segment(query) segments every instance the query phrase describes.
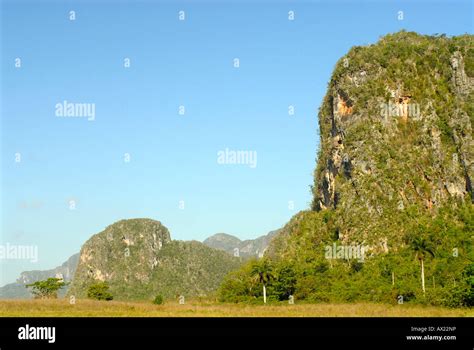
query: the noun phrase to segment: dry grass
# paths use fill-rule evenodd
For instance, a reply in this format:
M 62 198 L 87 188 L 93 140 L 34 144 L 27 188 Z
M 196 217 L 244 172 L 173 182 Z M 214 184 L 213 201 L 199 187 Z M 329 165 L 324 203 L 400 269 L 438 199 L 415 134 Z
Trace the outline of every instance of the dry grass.
M 76 300 L 76 304 L 72 305 L 65 299 L 56 300 L 0 300 L 0 317 L 68 317 L 72 316 L 83 317 L 98 316 L 115 317 L 247 317 L 378 317 L 474 317 L 474 309 L 450 309 L 435 307 L 429 307 L 405 305 L 392 305 L 361 303 L 351 304 L 334 304 L 256 305 L 230 304 L 192 301 L 182 305 L 172 302 L 161 305 L 155 305 L 144 302 L 133 302 Z

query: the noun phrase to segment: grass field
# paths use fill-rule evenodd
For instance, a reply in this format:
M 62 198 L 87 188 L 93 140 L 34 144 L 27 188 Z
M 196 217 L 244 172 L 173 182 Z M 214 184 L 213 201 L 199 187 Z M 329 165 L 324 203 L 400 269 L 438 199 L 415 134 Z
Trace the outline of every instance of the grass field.
M 406 305 L 390 305 L 365 303 L 345 304 L 297 304 L 257 305 L 229 304 L 198 301 L 190 301 L 183 305 L 172 302 L 161 305 L 143 302 L 133 302 L 78 300 L 72 306 L 66 299 L 58 299 L 54 300 L 0 300 L 0 317 L 7 317 L 67 317 L 71 316 L 84 317 L 92 316 L 125 317 L 239 317 L 356 317 L 442 317 L 474 317 L 474 309 L 452 309 Z

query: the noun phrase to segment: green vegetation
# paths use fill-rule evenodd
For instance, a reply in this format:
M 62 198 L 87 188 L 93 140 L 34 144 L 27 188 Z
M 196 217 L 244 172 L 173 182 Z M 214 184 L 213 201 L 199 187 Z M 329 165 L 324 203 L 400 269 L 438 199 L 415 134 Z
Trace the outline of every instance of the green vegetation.
M 406 215 L 406 227 L 399 231 L 406 243 L 385 253 L 375 253 L 370 249 L 362 262 L 357 259 L 328 259 L 325 255 L 325 247 L 343 243 L 334 236 L 334 218 L 326 212 L 300 212 L 283 230 L 286 236 L 277 237 L 269 254 L 272 258 L 264 259 L 260 262 L 250 261 L 238 271 L 231 272 L 224 280 L 219 290 L 220 300 L 230 302 L 258 302 L 262 296 L 261 284 L 256 282 L 254 278 L 255 265 L 265 264 L 265 271 L 273 271 L 273 278 L 266 280 L 266 287 L 269 301 L 287 301 L 292 294 L 297 301 L 341 303 L 356 301 L 390 303 L 418 303 L 453 307 L 473 306 L 474 284 L 474 271 L 472 238 L 474 213 L 469 203 L 455 211 L 444 209 L 435 217 L 425 216 L 410 220 Z M 427 282 L 424 293 L 420 271 L 420 267 L 423 260 L 423 274 Z M 422 231 L 427 238 L 413 238 Z
M 186 242 L 180 241 L 172 241 L 168 231 L 160 222 L 148 219 L 133 219 L 120 221 L 110 226 L 100 233 L 95 235 L 84 244 L 81 250 L 81 258 L 72 284 L 68 294 L 80 298 L 86 297 L 89 286 L 103 280 L 107 281 L 115 300 L 151 300 L 159 293 L 165 298 L 175 298 L 182 295 L 187 298 L 212 295 L 217 289 L 225 275 L 230 271 L 238 268 L 241 263 L 239 258 L 235 258 L 223 251 L 212 249 L 197 241 Z
M 254 281 L 262 285 L 264 287 L 262 288 L 263 294 L 263 300 L 266 304 L 267 296 L 266 291 L 266 287 L 274 277 L 272 273 L 272 267 L 270 263 L 267 259 L 262 259 L 261 261 L 257 261 L 253 263 L 252 268 L 251 275 Z
M 209 247 L 225 251 L 232 256 L 237 256 L 245 260 L 258 257 L 260 252 L 264 251 L 273 237 L 277 234 L 279 230 L 275 230 L 270 232 L 266 235 L 258 237 L 255 239 L 246 240 L 242 241 L 238 238 L 229 234 L 221 233 L 216 234 L 209 237 L 203 241 L 203 244 Z
M 87 293 L 87 297 L 91 299 L 100 300 L 104 300 L 108 301 L 113 300 L 113 296 L 109 291 L 109 286 L 107 282 L 100 282 L 92 285 L 88 288 Z
M 27 288 L 32 288 L 32 292 L 35 298 L 43 299 L 48 298 L 57 298 L 57 294 L 59 290 L 68 284 L 61 279 L 57 278 L 48 278 L 47 280 L 37 281 L 31 284 L 26 285 Z
M 153 301 L 153 304 L 157 305 L 161 305 L 164 304 L 164 297 L 160 294 L 156 296 Z
M 292 295 L 296 301 L 330 303 L 353 302 L 374 302 L 378 303 L 440 305 L 451 307 L 473 307 L 474 253 L 473 249 L 474 217 L 472 185 L 474 157 L 472 150 L 474 72 L 473 35 L 466 35 L 450 38 L 443 36 L 425 36 L 403 31 L 382 37 L 375 45 L 353 48 L 337 63 L 319 112 L 320 146 L 314 178 L 312 210 L 296 214 L 274 239 L 266 253 L 265 268 L 273 274 L 264 284 L 269 301 L 288 301 Z M 220 301 L 260 303 L 263 282 L 254 280 L 257 263 L 250 261 L 239 270 L 227 275 L 219 290 Z M 412 109 L 402 117 L 394 113 L 405 103 Z M 341 100 L 353 108 L 348 112 L 339 106 Z M 349 255 L 352 250 L 359 253 L 356 257 Z
M 474 77 L 474 48 L 470 47 L 465 53 L 465 70 L 466 74 L 470 77 Z
M 7 284 L 0 288 L 0 299 L 23 298 L 27 299 L 31 297 L 29 291 L 25 287 L 28 282 L 24 281 L 39 281 L 58 276 L 62 276 L 66 285 L 58 291 L 58 298 L 64 297 L 68 289 L 69 283 L 73 276 L 77 265 L 79 254 L 75 254 L 61 265 L 49 270 L 41 270 L 23 271 L 14 283 Z
M 418 236 L 413 236 L 410 240 L 411 247 L 415 253 L 416 258 L 420 261 L 421 267 L 421 280 L 423 293 L 425 293 L 425 281 L 424 266 L 425 256 L 429 254 L 433 257 L 435 256 L 434 251 L 431 244 L 425 238 Z

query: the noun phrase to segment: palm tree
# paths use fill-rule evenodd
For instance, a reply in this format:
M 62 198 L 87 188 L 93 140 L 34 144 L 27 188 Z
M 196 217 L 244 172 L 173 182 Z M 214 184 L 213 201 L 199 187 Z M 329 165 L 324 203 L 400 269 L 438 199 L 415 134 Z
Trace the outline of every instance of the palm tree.
M 274 277 L 272 273 L 272 267 L 269 261 L 269 260 L 264 258 L 264 259 L 255 263 L 252 268 L 252 276 L 253 280 L 263 285 L 263 291 L 264 303 L 266 303 L 266 286 L 270 280 Z
M 412 239 L 411 244 L 412 249 L 415 251 L 415 258 L 416 258 L 420 261 L 421 265 L 421 272 L 422 288 L 424 294 L 425 292 L 425 285 L 424 264 L 425 256 L 428 254 L 434 257 L 434 251 L 431 245 L 427 240 L 422 237 L 416 237 Z

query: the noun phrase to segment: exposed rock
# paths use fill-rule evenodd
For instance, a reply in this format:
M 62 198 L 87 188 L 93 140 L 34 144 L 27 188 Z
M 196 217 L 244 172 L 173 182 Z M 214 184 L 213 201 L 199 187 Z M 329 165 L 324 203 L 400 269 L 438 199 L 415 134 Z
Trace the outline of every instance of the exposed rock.
M 451 66 L 453 71 L 452 78 L 452 83 L 455 88 L 457 93 L 465 95 L 472 91 L 474 83 L 474 78 L 468 77 L 465 71 L 464 63 L 464 59 L 462 55 L 459 51 L 453 53 L 451 60 Z
M 346 62 L 361 62 L 359 67 L 339 65 L 337 76 L 333 77 L 319 117 L 322 154 L 316 170 L 313 209 L 320 210 L 351 204 L 351 210 L 358 206 L 365 208 L 366 213 L 381 212 L 386 205 L 400 209 L 404 206 L 420 202 L 425 208 L 433 209 L 452 197 L 461 198 L 472 197 L 473 159 L 472 127 L 469 116 L 458 107 L 465 104 L 464 97 L 473 89 L 474 81 L 464 73 L 464 60 L 460 51 L 456 51 L 447 65 L 452 71 L 452 82 L 456 89 L 451 98 L 458 101 L 447 114 L 451 118 L 446 122 L 445 115 L 439 115 L 440 108 L 428 92 L 435 90 L 441 76 L 439 70 L 427 70 L 418 74 L 417 79 L 424 82 L 424 88 L 421 92 L 412 85 L 406 86 L 403 75 L 394 76 L 388 67 L 377 66 L 377 62 L 358 59 L 356 53 L 347 55 Z M 383 96 L 376 96 L 373 89 L 378 85 L 388 92 L 386 115 L 377 116 L 377 101 L 385 100 Z M 423 57 L 412 56 L 402 63 L 416 70 Z M 385 191 L 401 193 L 398 201 L 381 201 Z M 425 45 L 425 39 L 408 34 L 411 46 Z M 447 164 L 454 146 L 457 151 L 459 161 Z M 355 81 L 355 72 L 364 72 L 364 79 Z M 379 179 L 377 189 L 369 186 L 375 177 Z M 375 50 L 376 46 L 364 48 L 370 57 L 370 50 Z M 391 181 L 392 176 L 397 176 L 400 181 Z M 445 130 L 440 130 L 438 126 L 444 126 Z M 346 186 L 349 179 L 352 186 Z M 371 210 L 379 205 L 379 210 Z M 369 94 L 365 89 L 372 89 Z M 397 125 L 397 120 L 403 125 Z
M 195 241 L 189 242 L 172 241 L 168 229 L 158 221 L 147 219 L 130 219 L 121 221 L 109 226 L 103 231 L 93 236 L 83 245 L 80 255 L 80 262 L 68 293 L 78 298 L 86 298 L 88 288 L 93 284 L 99 282 L 107 282 L 115 299 L 129 300 L 134 299 L 150 299 L 159 294 L 169 297 L 183 295 L 188 297 L 206 295 L 216 290 L 225 274 L 240 265 L 240 260 Z
M 22 299 L 31 298 L 31 292 L 26 288 L 26 284 L 30 284 L 40 280 L 44 280 L 48 278 L 60 278 L 67 282 L 71 281 L 73 277 L 77 267 L 79 259 L 79 253 L 72 256 L 60 266 L 53 269 L 41 271 L 40 270 L 28 271 L 22 272 L 16 282 L 8 284 L 0 288 L 0 299 Z M 58 296 L 61 297 L 66 294 L 68 287 L 67 285 L 65 288 L 59 291 Z
M 353 107 L 352 102 L 344 92 L 340 91 L 337 95 L 337 105 L 336 109 L 339 116 L 344 117 L 348 116 L 352 114 Z

